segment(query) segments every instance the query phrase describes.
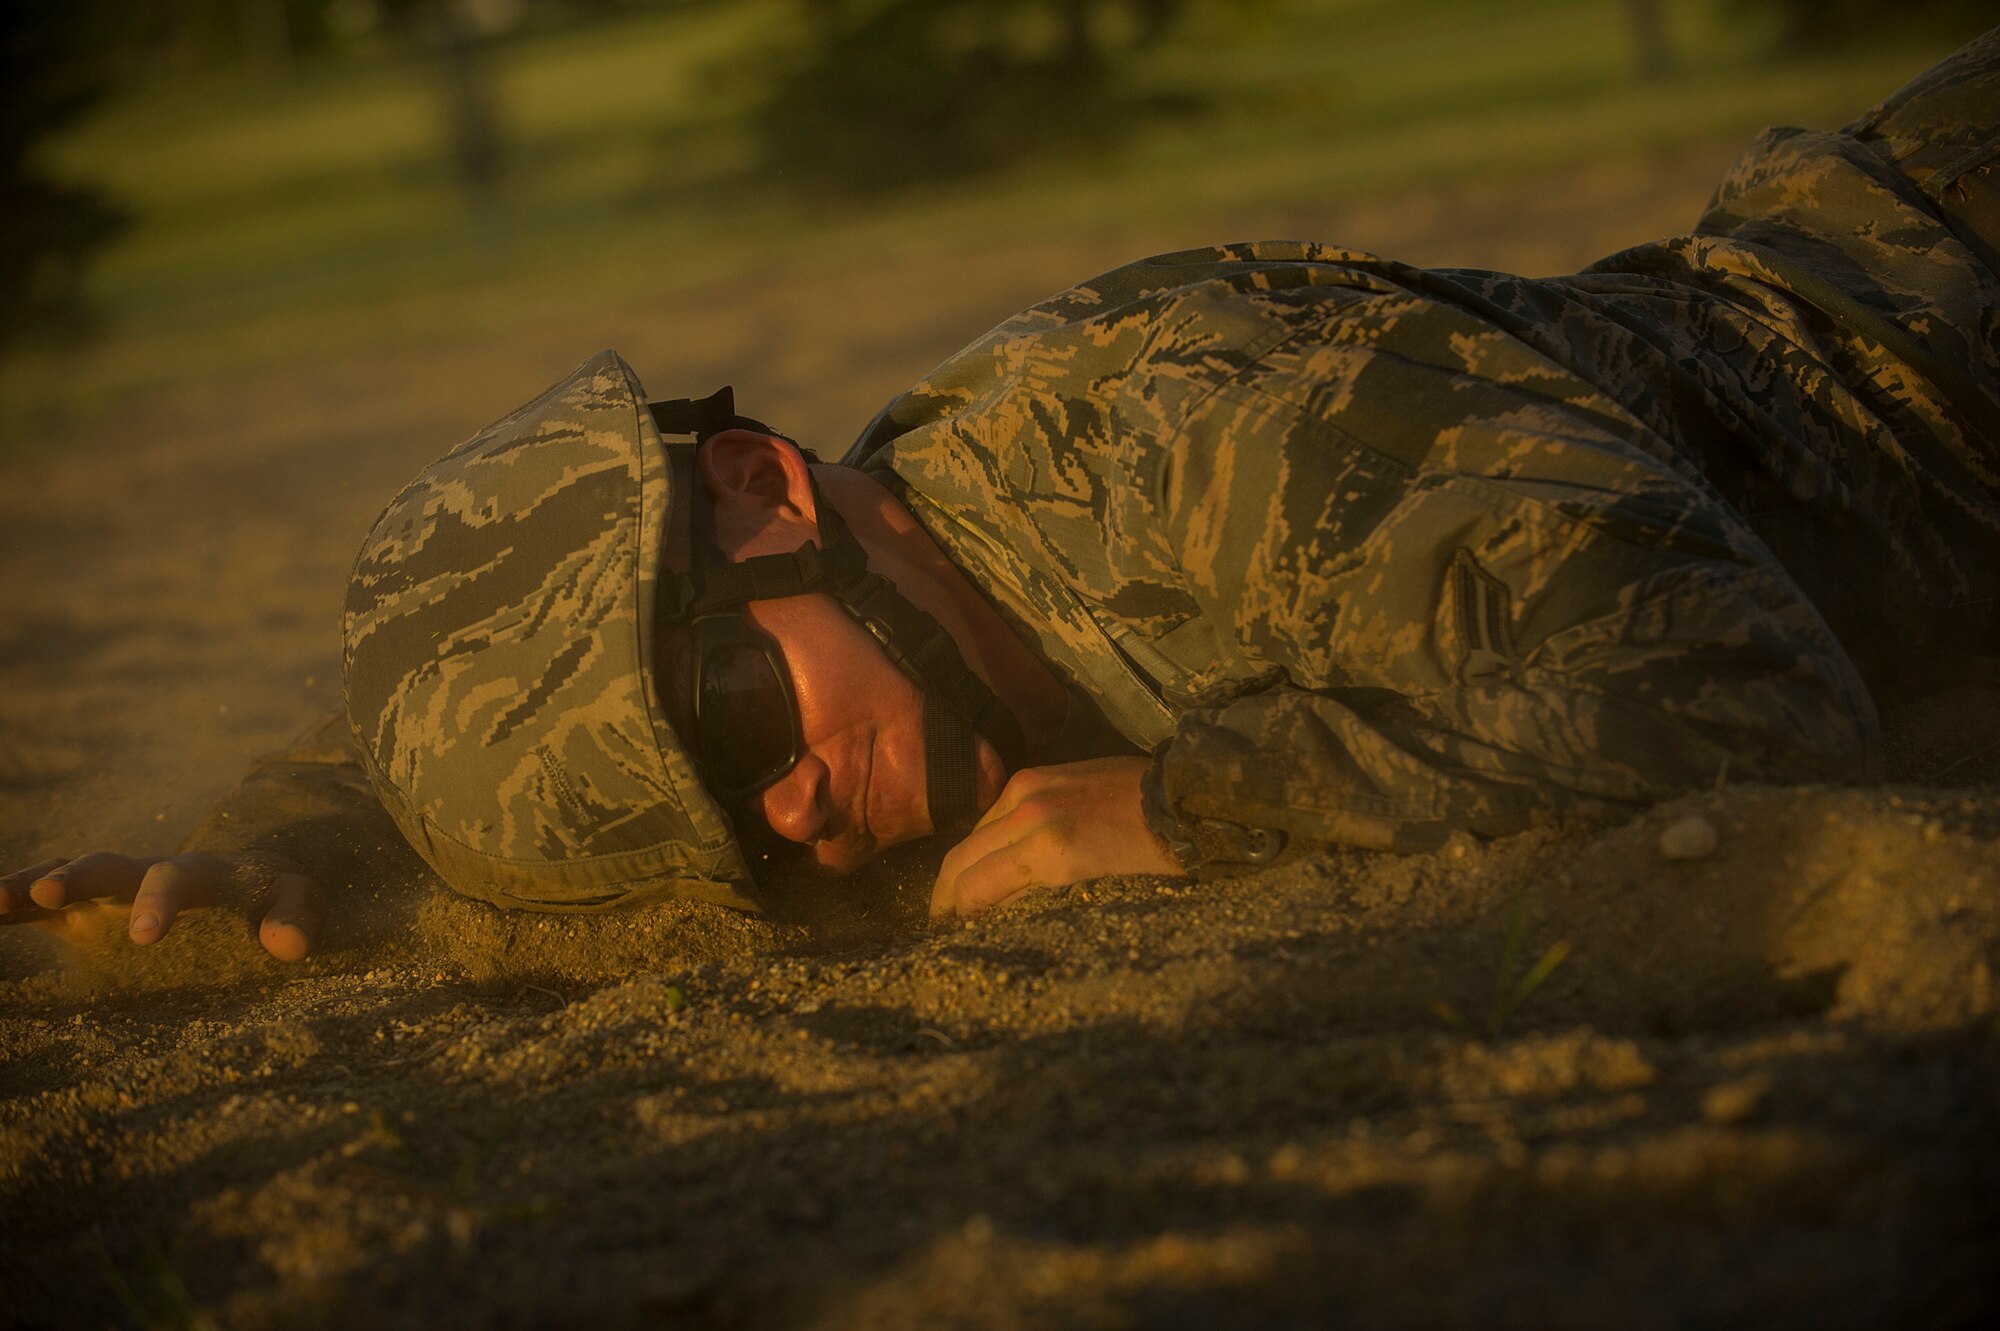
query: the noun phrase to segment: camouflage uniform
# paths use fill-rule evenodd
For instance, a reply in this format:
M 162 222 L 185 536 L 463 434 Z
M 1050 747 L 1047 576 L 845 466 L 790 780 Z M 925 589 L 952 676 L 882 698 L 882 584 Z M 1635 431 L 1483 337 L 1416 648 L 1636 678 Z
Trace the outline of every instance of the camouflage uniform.
M 883 479 L 1045 658 L 1085 685 L 1122 732 L 1161 749 L 1167 799 L 1186 822 L 1244 823 L 1371 847 L 1419 848 L 1456 829 L 1507 832 L 1545 808 L 1655 799 L 1730 776 L 1784 782 L 1845 778 L 1868 770 L 1876 743 L 1874 709 L 1851 655 L 1884 676 L 1941 642 L 1993 644 L 2000 543 L 2000 306 L 1989 209 L 1967 220 L 1939 207 L 1995 175 L 2000 37 L 1991 35 L 1843 133 L 1770 131 L 1734 166 L 1693 234 L 1631 249 L 1566 279 L 1412 268 L 1353 251 L 1287 242 L 1187 251 L 1124 267 L 1023 312 L 952 358 L 886 410 L 848 459 Z M 1898 165 L 1913 151 L 1943 164 L 1920 178 Z
M 1859 776 L 1874 764 L 1878 728 L 1867 685 L 1948 653 L 1994 657 L 2000 564 L 2000 38 L 1986 36 L 1841 132 L 1770 130 L 1733 167 L 1693 233 L 1628 250 L 1571 277 L 1535 280 L 1470 270 L 1423 270 L 1331 246 L 1267 242 L 1169 254 L 1119 269 L 1016 315 L 887 406 L 845 459 L 887 483 L 1021 636 L 1138 747 L 1156 751 L 1167 804 L 1206 853 L 1228 859 L 1244 827 L 1392 850 L 1424 847 L 1459 829 L 1502 834 L 1552 810 L 1638 804 L 1727 778 L 1795 782 Z

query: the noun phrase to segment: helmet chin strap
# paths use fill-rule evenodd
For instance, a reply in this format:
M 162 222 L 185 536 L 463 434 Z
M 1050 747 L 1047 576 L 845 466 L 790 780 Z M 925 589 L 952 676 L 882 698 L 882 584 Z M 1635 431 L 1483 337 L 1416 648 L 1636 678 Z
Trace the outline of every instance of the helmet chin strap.
M 960 837 L 971 830 L 978 817 L 976 731 L 959 710 L 941 701 L 936 692 L 924 692 L 923 733 L 925 750 L 927 807 L 933 827 L 933 833 Z
M 698 480 L 689 484 L 695 548 L 692 573 L 662 585 L 660 615 L 667 622 L 740 606 L 751 601 L 817 593 L 829 593 L 847 616 L 874 637 L 891 661 L 924 693 L 923 730 L 927 805 L 934 834 L 959 836 L 970 830 L 978 816 L 977 738 L 985 737 L 1010 769 L 1020 766 L 1026 748 L 1017 718 L 966 663 L 953 637 L 933 617 L 908 600 L 888 579 L 868 569 L 866 551 L 808 472 L 821 539 L 792 552 L 728 562 L 715 542 L 712 500 Z M 710 397 L 651 403 L 650 410 L 661 434 L 694 435 L 698 442 L 729 428 L 742 428 L 784 439 L 759 421 L 735 415 L 732 390 L 726 387 Z

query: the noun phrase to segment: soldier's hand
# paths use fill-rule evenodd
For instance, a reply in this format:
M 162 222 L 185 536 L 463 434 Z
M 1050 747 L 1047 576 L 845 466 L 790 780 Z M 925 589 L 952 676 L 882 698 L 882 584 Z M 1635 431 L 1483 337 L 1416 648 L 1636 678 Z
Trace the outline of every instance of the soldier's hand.
M 18 913 L 42 916 L 88 901 L 130 902 L 129 937 L 136 943 L 149 944 L 165 935 L 181 911 L 244 900 L 264 948 L 278 960 L 296 961 L 310 952 L 319 921 L 313 902 L 315 883 L 305 875 L 252 861 L 199 854 L 165 857 L 132 857 L 99 851 L 73 859 L 52 859 L 0 878 L 0 917 Z
M 1185 876 L 1181 865 L 1145 824 L 1139 783 L 1151 760 L 1135 757 L 1096 759 L 1016 772 L 970 834 L 947 854 L 933 888 L 931 916 L 969 915 L 1009 901 L 1034 888 L 1060 886 L 1107 875 L 1137 873 Z

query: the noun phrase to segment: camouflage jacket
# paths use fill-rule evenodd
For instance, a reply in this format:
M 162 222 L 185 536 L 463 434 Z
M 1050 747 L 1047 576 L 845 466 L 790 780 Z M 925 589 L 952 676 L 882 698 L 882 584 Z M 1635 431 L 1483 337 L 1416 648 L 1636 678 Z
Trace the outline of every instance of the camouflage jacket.
M 1122 732 L 1159 754 L 1167 802 L 1188 828 L 1268 827 L 1313 841 L 1419 849 L 1458 829 L 1505 833 L 1548 811 L 1653 800 L 1729 778 L 1799 783 L 1863 775 L 1875 760 L 1876 715 L 1856 659 L 1884 678 L 1946 642 L 1994 653 L 1993 600 L 2000 567 L 2000 280 L 1919 185 L 1865 139 L 1867 121 L 1843 134 L 1771 131 L 1734 167 L 1694 233 L 1625 251 L 1574 276 L 1536 281 L 1491 272 L 1420 270 L 1350 250 L 1298 243 L 1245 244 L 1164 255 L 1119 269 L 1026 310 L 951 358 L 885 410 L 846 459 L 883 479 L 1039 652 L 1088 691 Z
M 1728 778 L 1792 782 L 1849 778 L 1874 762 L 1877 725 L 1867 685 L 1939 651 L 1993 654 L 2000 554 L 2000 226 L 1978 200 L 1995 198 L 1995 39 L 1987 38 L 1841 133 L 1772 130 L 1735 165 L 1693 233 L 1626 251 L 1571 277 L 1531 280 L 1488 272 L 1416 269 L 1354 251 L 1287 242 L 1168 254 L 1117 270 L 1016 315 L 887 406 L 845 459 L 886 482 L 1019 633 L 1139 748 L 1157 750 L 1167 802 L 1204 848 L 1228 848 L 1231 828 L 1280 828 L 1295 840 L 1417 849 L 1457 830 L 1506 833 L 1549 811 L 1635 804 Z M 328 731 L 266 762 L 188 844 L 208 849 L 276 848 L 337 881 L 355 852 L 396 839 L 336 735 Z

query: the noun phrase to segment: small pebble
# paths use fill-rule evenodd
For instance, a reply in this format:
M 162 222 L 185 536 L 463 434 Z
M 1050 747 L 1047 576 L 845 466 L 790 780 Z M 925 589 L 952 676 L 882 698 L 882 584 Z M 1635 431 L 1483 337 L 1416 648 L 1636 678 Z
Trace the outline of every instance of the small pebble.
M 1708 819 L 1698 814 L 1689 814 L 1677 820 L 1664 829 L 1659 838 L 1659 848 L 1662 855 L 1673 860 L 1704 860 L 1716 851 L 1719 839 L 1717 829 Z

